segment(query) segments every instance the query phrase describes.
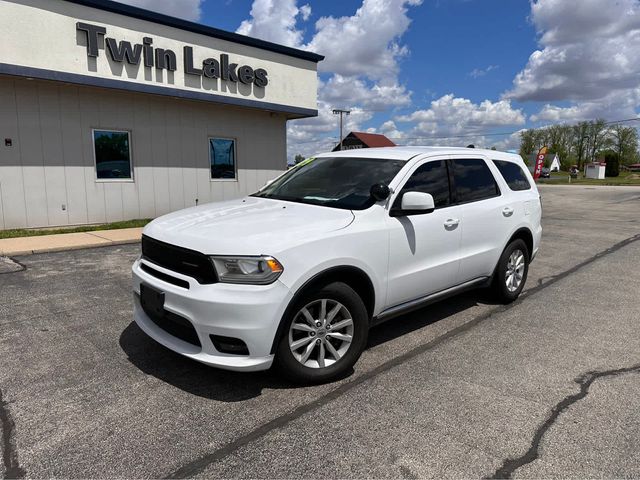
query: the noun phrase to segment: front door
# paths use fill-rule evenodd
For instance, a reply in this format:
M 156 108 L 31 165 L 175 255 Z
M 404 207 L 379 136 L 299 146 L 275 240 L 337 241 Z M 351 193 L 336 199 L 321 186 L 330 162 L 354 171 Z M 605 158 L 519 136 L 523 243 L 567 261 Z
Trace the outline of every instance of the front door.
M 459 251 L 461 238 L 460 207 L 451 204 L 451 198 L 447 158 L 425 160 L 423 164 L 418 164 L 393 201 L 393 207 L 399 207 L 404 193 L 411 191 L 430 193 L 434 198 L 435 210 L 430 213 L 388 218 L 390 234 L 390 244 L 387 307 L 395 306 L 453 286 L 457 281 L 459 265 Z

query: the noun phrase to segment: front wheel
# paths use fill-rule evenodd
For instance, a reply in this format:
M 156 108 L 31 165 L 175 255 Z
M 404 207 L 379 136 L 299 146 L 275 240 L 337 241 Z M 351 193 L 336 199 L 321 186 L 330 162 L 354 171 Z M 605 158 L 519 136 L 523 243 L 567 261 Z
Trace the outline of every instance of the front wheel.
M 507 246 L 500 257 L 494 276 L 493 290 L 498 300 L 504 303 L 510 303 L 516 300 L 522 291 L 526 282 L 529 264 L 529 251 L 525 242 L 520 239 L 516 239 Z
M 290 313 L 285 319 L 285 327 L 276 352 L 276 364 L 283 374 L 295 381 L 303 383 L 321 383 L 340 377 L 352 367 L 360 356 L 366 345 L 368 330 L 368 315 L 362 300 L 354 290 L 342 282 L 335 282 L 308 293 L 290 309 Z

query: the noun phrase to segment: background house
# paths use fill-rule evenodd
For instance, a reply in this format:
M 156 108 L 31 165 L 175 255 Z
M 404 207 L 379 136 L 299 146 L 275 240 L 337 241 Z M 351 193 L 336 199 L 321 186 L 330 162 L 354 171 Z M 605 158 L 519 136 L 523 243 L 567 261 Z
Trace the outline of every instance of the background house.
M 395 146 L 397 145 L 382 134 L 376 134 L 360 132 L 351 132 L 343 138 L 342 147 L 343 150 L 366 148 L 385 147 Z M 332 151 L 340 151 L 340 144 L 338 143 Z
M 550 153 L 545 155 L 544 166 L 548 168 L 553 172 L 560 171 L 561 165 L 560 159 L 558 155 L 554 153 Z M 528 155 L 528 162 L 529 166 L 534 166 L 536 160 L 537 154 L 533 153 Z

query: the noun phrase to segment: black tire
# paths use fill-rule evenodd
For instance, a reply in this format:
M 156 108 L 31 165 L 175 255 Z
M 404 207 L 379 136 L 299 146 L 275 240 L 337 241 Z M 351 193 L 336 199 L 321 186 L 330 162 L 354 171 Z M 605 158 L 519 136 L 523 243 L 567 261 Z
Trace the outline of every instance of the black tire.
M 335 282 L 307 292 L 287 311 L 276 350 L 275 366 L 284 376 L 297 383 L 312 384 L 327 382 L 344 376 L 353 366 L 359 358 L 366 345 L 369 327 L 369 320 L 366 308 L 360 296 L 350 287 L 346 284 L 341 282 Z M 323 299 L 328 299 L 342 304 L 348 311 L 353 322 L 352 340 L 341 358 L 334 363 L 323 368 L 303 365 L 294 355 L 289 345 L 291 325 L 301 315 L 300 310 L 314 302 Z M 312 350 L 317 357 L 320 346 L 319 345 Z M 317 339 L 309 343 L 317 342 Z
M 530 259 L 529 249 L 524 241 L 520 239 L 516 239 L 509 243 L 503 252 L 499 260 L 494 273 L 492 288 L 493 294 L 497 301 L 506 304 L 513 302 L 518 298 L 522 291 L 526 282 Z M 521 282 L 515 290 L 511 290 L 507 285 L 507 275 L 509 260 L 512 254 L 518 250 L 523 253 L 524 261 L 524 267 Z

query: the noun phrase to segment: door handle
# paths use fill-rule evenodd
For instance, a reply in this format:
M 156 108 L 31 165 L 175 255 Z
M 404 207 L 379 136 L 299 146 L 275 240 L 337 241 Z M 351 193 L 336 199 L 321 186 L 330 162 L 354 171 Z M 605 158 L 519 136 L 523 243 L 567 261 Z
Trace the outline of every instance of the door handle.
M 514 213 L 514 209 L 510 207 L 504 207 L 502 211 L 503 216 L 508 217 L 509 217 Z
M 458 219 L 447 219 L 444 223 L 445 228 L 448 229 L 452 229 L 456 227 L 457 227 L 460 222 L 460 220 Z

